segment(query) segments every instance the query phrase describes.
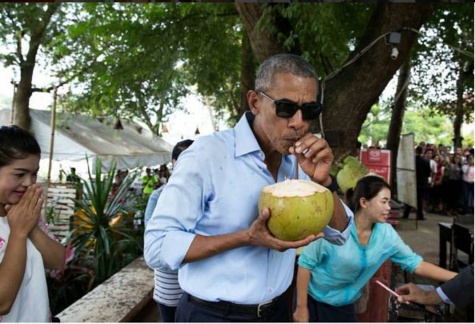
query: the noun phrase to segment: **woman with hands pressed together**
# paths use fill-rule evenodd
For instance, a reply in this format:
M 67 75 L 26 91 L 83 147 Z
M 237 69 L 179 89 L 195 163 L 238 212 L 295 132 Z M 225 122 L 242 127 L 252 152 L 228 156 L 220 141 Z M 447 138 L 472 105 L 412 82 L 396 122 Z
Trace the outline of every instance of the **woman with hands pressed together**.
M 293 278 L 296 249 L 317 239 L 316 234 L 293 242 L 279 240 L 269 232 L 266 223 L 271 215 L 268 208 L 258 211 L 259 193 L 265 186 L 297 177 L 301 179 L 311 180 L 335 190 L 329 172 L 334 156 L 326 141 L 309 132 L 310 124 L 317 119 L 322 110 L 317 103 L 318 85 L 314 69 L 301 57 L 290 54 L 281 54 L 269 58 L 260 65 L 255 80 L 255 89 L 248 92 L 247 101 L 250 108 L 234 128 L 198 138 L 191 147 L 182 153 L 149 221 L 145 234 L 144 257 L 150 267 L 159 268 L 163 265 L 178 270 L 179 281 L 184 293 L 178 305 L 175 319 L 179 322 L 246 321 L 254 322 L 261 321 L 279 322 L 292 320 L 286 294 Z M 335 210 L 329 225 L 324 231 L 324 239 L 336 244 L 343 244 L 348 236 L 347 228 L 353 216 L 334 192 Z
M 45 268 L 59 270 L 64 267 L 65 248 L 42 231 L 38 225 L 41 210 L 44 200 L 41 186 L 36 183 L 41 151 L 37 142 L 31 134 L 16 126 L 1 126 L 0 131 L 0 322 L 49 322 L 51 318 L 45 272 Z

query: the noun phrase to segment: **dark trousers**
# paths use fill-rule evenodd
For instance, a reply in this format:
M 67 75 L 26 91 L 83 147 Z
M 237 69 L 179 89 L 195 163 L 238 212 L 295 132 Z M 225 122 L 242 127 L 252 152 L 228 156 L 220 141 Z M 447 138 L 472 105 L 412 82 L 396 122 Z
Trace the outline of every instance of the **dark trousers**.
M 423 209 L 423 202 L 427 195 L 428 190 L 427 188 L 423 188 L 417 187 L 417 202 L 416 211 L 417 219 L 419 219 L 420 220 L 424 218 Z M 406 205 L 403 215 L 404 218 L 408 218 L 412 207 L 408 205 Z
M 157 302 L 162 322 L 175 322 L 175 316 L 177 307 L 165 306 L 167 305 L 162 304 Z
M 474 183 L 470 183 L 465 181 L 462 182 L 463 188 L 463 195 L 464 199 L 463 206 L 462 214 L 466 214 L 470 211 L 473 211 L 474 201 Z
M 455 213 L 458 211 L 458 206 L 459 208 L 461 197 L 463 201 L 462 184 L 463 186 L 462 180 L 458 180 L 450 179 L 449 178 L 448 185 L 448 186 L 447 209 Z
M 352 304 L 341 306 L 333 306 L 325 303 L 319 302 L 314 299 L 309 295 L 308 297 L 309 322 L 357 322 L 354 304 Z
M 225 310 L 218 309 L 205 305 L 191 301 L 188 293 L 184 293 L 181 298 L 177 307 L 176 317 L 175 318 L 176 322 L 289 322 L 289 312 L 288 301 L 285 294 L 279 299 L 279 305 L 275 307 L 275 311 L 271 314 L 266 314 L 262 317 L 258 317 L 256 312 L 256 315 L 246 314 L 242 314 Z

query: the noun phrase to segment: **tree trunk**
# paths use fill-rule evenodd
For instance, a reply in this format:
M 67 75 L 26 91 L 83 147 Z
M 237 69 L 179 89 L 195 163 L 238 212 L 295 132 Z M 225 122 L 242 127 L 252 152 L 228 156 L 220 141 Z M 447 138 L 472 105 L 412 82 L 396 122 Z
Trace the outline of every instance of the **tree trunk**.
M 461 136 L 461 128 L 463 120 L 463 113 L 464 115 L 463 106 L 464 102 L 463 93 L 464 75 L 462 67 L 459 67 L 459 75 L 456 84 L 457 87 L 456 92 L 457 97 L 455 118 L 453 124 L 454 138 L 453 140 L 454 148 L 458 147 L 462 147 L 462 142 L 463 140 Z
M 38 50 L 41 44 L 45 32 L 53 14 L 56 12 L 60 4 L 58 3 L 51 4 L 48 4 L 48 8 L 42 17 L 37 17 L 36 24 L 31 24 L 27 27 L 33 26 L 34 29 L 29 30 L 30 38 L 28 52 L 24 58 L 21 49 L 21 39 L 19 39 L 17 45 L 17 58 L 20 63 L 20 80 L 18 84 L 17 93 L 15 97 L 14 108 L 14 124 L 29 131 L 31 127 L 31 119 L 29 113 L 29 104 L 32 93 L 32 81 Z
M 383 38 L 378 41 L 360 58 L 345 68 L 338 74 L 325 83 L 324 120 L 327 127 L 326 134 L 331 134 L 334 140 L 331 144 L 336 158 L 355 150 L 357 139 L 367 115 L 373 105 L 378 101 L 379 97 L 392 77 L 410 53 L 411 48 L 417 38 L 417 34 L 412 31 L 404 30 L 401 36 L 401 43 L 396 45 L 400 54 L 395 60 L 391 58 L 391 51 L 392 47 L 386 44 Z M 400 30 L 402 26 L 419 30 L 422 25 L 428 18 L 433 10 L 431 5 L 399 3 L 378 4 L 373 13 L 362 41 L 358 45 L 354 57 L 376 39 L 388 32 Z
M 14 110 L 14 124 L 26 130 L 30 130 L 31 124 L 31 119 L 29 113 L 29 102 L 31 97 L 32 79 L 33 74 L 34 66 L 29 66 L 25 64 L 20 65 L 21 77 L 17 87 L 17 93 L 15 97 Z
M 281 44 L 271 35 L 266 31 L 257 27 L 259 21 L 262 15 L 262 5 L 255 3 L 236 2 L 235 4 L 240 17 L 243 23 L 249 38 L 253 54 L 259 63 L 273 55 L 285 52 L 283 44 Z
M 400 3 L 381 3 L 376 5 L 364 35 L 359 42 L 353 55 L 346 61 L 355 60 L 342 69 L 336 74 L 325 80 L 324 107 L 323 120 L 326 137 L 333 150 L 336 159 L 355 150 L 359 133 L 368 113 L 394 74 L 399 68 L 410 51 L 411 47 L 417 38 L 417 34 L 410 29 L 418 30 L 432 13 L 434 7 L 430 4 Z M 271 55 L 283 52 L 284 48 L 274 36 L 256 28 L 262 13 L 261 6 L 256 3 L 236 3 L 237 9 L 247 31 L 255 57 L 261 62 Z M 396 45 L 399 52 L 397 59 L 391 59 L 391 47 L 385 43 L 385 33 L 396 31 L 402 32 L 400 44 Z M 312 130 L 316 130 L 318 126 L 316 121 Z M 359 54 L 365 49 L 365 54 Z
M 247 99 L 247 91 L 254 89 L 254 71 L 255 66 L 253 58 L 252 51 L 247 33 L 243 33 L 242 39 L 241 54 L 241 85 L 240 89 L 241 95 L 241 102 L 237 116 L 237 121 L 243 115 L 245 111 L 249 110 Z
M 387 139 L 387 147 L 392 153 L 392 159 L 391 163 L 392 167 L 391 172 L 391 181 L 390 185 L 394 192 L 396 187 L 396 166 L 398 149 L 406 105 L 407 94 L 407 90 L 411 77 L 410 73 L 411 69 L 411 55 L 409 54 L 400 69 L 399 72 L 397 87 L 393 105 L 392 106 L 392 113 Z

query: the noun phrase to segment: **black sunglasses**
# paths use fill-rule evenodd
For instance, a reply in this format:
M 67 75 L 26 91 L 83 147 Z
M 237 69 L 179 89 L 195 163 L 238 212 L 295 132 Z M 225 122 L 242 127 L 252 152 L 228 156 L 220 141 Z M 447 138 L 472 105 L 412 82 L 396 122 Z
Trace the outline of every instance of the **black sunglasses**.
M 301 106 L 294 102 L 286 99 L 282 99 L 278 100 L 274 99 L 262 91 L 258 90 L 255 92 L 262 95 L 266 98 L 274 102 L 276 109 L 276 115 L 281 118 L 290 118 L 300 109 L 302 112 L 302 118 L 305 120 L 312 120 L 317 119 L 322 111 L 322 105 L 318 103 L 314 102 L 309 103 L 305 103 Z

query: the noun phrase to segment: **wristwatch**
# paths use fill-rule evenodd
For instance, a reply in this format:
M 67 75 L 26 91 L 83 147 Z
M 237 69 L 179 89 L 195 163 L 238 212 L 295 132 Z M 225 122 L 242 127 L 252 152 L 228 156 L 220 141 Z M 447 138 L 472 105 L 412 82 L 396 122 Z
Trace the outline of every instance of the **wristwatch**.
M 324 186 L 333 193 L 334 192 L 338 191 L 339 187 L 335 177 L 331 176 L 330 177 L 332 181 L 329 186 Z

